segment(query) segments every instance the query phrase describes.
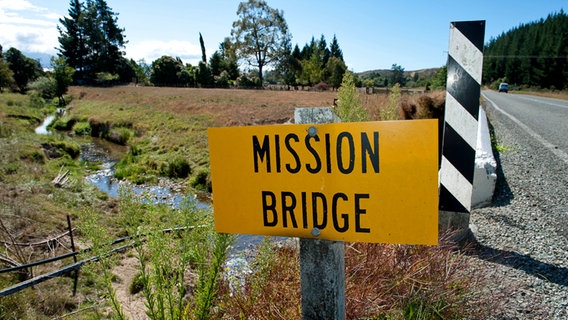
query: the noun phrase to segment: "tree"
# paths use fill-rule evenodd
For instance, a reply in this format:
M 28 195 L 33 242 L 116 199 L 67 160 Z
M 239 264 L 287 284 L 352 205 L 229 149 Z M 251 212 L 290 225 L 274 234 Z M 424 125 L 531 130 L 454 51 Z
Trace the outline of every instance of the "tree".
M 123 49 L 126 43 L 123 33 L 124 29 L 118 27 L 118 14 L 113 12 L 108 6 L 105 0 L 88 0 L 84 3 L 79 0 L 70 0 L 69 16 L 59 20 L 63 27 L 59 27 L 60 54 L 64 57 L 69 65 L 77 69 L 78 80 L 84 80 L 91 81 L 97 78 L 98 73 L 118 74 L 124 80 L 134 73 L 124 68 L 129 66 L 128 62 L 124 57 Z
M 447 66 L 443 66 L 434 75 L 431 80 L 431 88 L 435 90 L 440 89 L 444 89 L 446 88 L 447 76 Z
M 329 86 L 333 88 L 337 88 L 341 85 L 344 75 L 347 70 L 347 68 L 343 60 L 339 59 L 338 57 L 332 56 L 329 60 L 326 66 L 326 74 L 328 74 L 327 82 Z
M 404 69 L 401 65 L 393 64 L 391 70 L 390 85 L 394 86 L 394 85 L 398 83 L 399 85 L 404 86 L 406 83 L 406 79 L 404 75 Z
M 85 24 L 84 20 L 85 10 L 84 5 L 78 0 L 71 0 L 68 12 L 69 16 L 58 20 L 62 26 L 56 26 L 60 34 L 58 38 L 60 45 L 59 52 L 66 60 L 68 64 L 77 70 L 77 75 L 81 77 L 86 72 L 85 58 L 88 53 L 88 49 L 86 45 Z
M 263 79 L 263 68 L 277 61 L 281 57 L 284 44 L 289 40 L 290 36 L 287 24 L 283 16 L 283 12 L 272 8 L 263 0 L 249 0 L 239 4 L 237 12 L 239 19 L 233 23 L 233 27 L 231 34 L 235 40 L 238 56 L 248 62 L 249 64 L 258 68 L 259 81 L 261 86 Z
M 219 76 L 222 71 L 223 71 L 223 67 L 222 62 L 223 64 L 223 59 L 221 55 L 218 51 L 215 51 L 209 60 L 209 65 L 210 71 L 213 76 Z
M 206 63 L 205 64 L 203 61 L 199 61 L 196 77 L 196 80 L 197 84 L 201 87 L 210 87 L 213 83 L 213 77 L 209 68 Z
M 285 84 L 289 86 L 292 85 L 296 85 L 297 81 L 295 76 L 300 73 L 302 68 L 300 60 L 294 56 L 294 51 L 299 57 L 299 49 L 297 45 L 292 53 L 291 47 L 291 43 L 288 39 L 284 45 L 284 51 L 279 62 L 278 63 L 275 70 L 278 76 L 283 82 Z
M 201 33 L 199 33 L 199 40 L 201 48 L 202 56 L 202 61 L 203 63 L 207 63 L 206 51 L 203 38 Z
M 55 94 L 59 100 L 59 105 L 61 106 L 65 105 L 64 95 L 67 91 L 69 86 L 73 81 L 73 74 L 75 73 L 75 69 L 74 69 L 68 65 L 63 57 L 60 57 L 56 59 L 53 56 L 51 59 L 51 66 L 53 69 L 53 76 L 56 81 Z
M 21 93 L 25 92 L 27 84 L 32 81 L 36 79 L 43 74 L 42 68 L 39 62 L 23 55 L 19 50 L 14 48 L 10 48 L 4 55 L 4 58 L 13 74 L 13 78 L 17 87 Z
M 343 57 L 342 50 L 340 49 L 335 33 L 332 42 L 330 46 L 330 53 L 331 57 L 335 57 L 343 61 Z
M 2 47 L 0 44 L 0 93 L 2 93 L 4 87 L 8 87 L 14 83 L 13 75 L 14 75 L 12 71 L 9 67 L 7 63 L 6 63 L 3 58 Z
M 163 56 L 159 58 L 152 63 L 152 74 L 150 79 L 153 84 L 157 86 L 173 86 L 177 85 L 179 81 L 178 76 L 181 72 L 183 68 L 183 65 L 179 59 L 175 59 L 170 56 Z

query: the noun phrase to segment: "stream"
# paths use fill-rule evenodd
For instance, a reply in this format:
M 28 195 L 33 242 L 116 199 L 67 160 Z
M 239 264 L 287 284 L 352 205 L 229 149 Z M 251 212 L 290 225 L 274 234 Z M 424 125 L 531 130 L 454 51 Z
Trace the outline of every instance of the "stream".
M 118 180 L 114 177 L 115 170 L 114 167 L 127 151 L 127 147 L 114 144 L 105 140 L 97 138 L 89 138 L 89 142 L 81 142 L 81 151 L 80 160 L 88 162 L 99 163 L 100 169 L 85 177 L 85 182 L 94 186 L 106 193 L 111 197 L 115 198 L 119 196 L 123 187 L 127 192 L 131 192 L 142 197 L 143 201 L 152 201 L 153 203 L 166 204 L 174 208 L 178 207 L 185 197 L 181 187 L 173 181 L 169 179 L 162 179 L 158 185 L 137 185 L 126 181 Z M 231 250 L 229 260 L 225 263 L 231 272 L 248 272 L 248 263 L 245 257 L 263 240 L 264 236 L 252 235 L 237 235 L 236 240 Z M 48 135 L 52 133 L 47 130 L 48 125 L 63 113 L 59 109 L 57 114 L 48 116 L 39 127 L 34 130 L 38 134 Z M 193 200 L 198 208 L 203 209 L 207 209 L 211 208 L 211 204 L 200 201 L 194 195 Z M 273 237 L 274 240 L 279 241 L 290 240 L 286 238 Z

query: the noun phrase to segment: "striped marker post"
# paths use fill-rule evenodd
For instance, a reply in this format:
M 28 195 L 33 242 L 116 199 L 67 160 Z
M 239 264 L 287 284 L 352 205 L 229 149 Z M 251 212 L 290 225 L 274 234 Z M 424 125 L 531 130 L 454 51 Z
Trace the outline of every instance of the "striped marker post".
M 456 229 L 469 230 L 469 215 L 471 208 L 478 124 L 480 89 L 482 73 L 485 21 L 451 22 L 447 69 L 447 86 L 443 136 L 441 154 L 439 207 L 440 211 L 439 218 L 440 229 Z

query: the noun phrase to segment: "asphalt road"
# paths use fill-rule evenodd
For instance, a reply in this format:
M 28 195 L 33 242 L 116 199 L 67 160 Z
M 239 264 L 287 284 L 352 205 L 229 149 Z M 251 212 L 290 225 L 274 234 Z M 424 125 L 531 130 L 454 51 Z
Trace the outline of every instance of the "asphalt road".
M 510 119 L 518 126 L 561 158 L 568 164 L 568 101 L 527 95 L 499 93 L 487 90 L 482 92 L 483 97 L 492 104 L 496 110 Z

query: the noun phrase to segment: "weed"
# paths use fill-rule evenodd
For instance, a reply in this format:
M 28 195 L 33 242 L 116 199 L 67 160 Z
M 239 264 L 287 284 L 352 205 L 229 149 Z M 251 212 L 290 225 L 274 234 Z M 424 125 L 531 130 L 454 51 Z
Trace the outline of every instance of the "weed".
M 387 105 L 383 107 L 380 111 L 379 116 L 380 121 L 394 120 L 398 120 L 398 115 L 397 109 L 400 102 L 401 97 L 400 84 L 396 83 L 389 92 L 388 101 Z
M 508 152 L 512 151 L 512 148 L 499 142 L 499 141 L 496 135 L 492 132 L 490 135 L 491 144 L 492 146 L 492 150 L 497 153 L 501 153 Z
M 357 122 L 369 120 L 369 117 L 364 108 L 362 108 L 361 102 L 354 81 L 354 75 L 350 72 L 346 72 L 342 81 L 341 86 L 338 90 L 337 99 L 337 106 L 334 110 L 338 117 L 344 122 Z

